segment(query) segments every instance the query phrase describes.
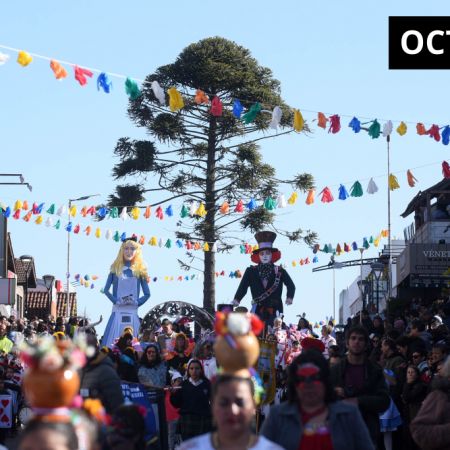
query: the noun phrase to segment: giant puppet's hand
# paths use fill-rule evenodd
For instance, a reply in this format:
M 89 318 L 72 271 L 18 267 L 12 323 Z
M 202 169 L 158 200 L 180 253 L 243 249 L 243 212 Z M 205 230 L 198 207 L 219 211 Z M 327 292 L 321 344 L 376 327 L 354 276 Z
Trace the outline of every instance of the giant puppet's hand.
M 287 305 L 291 305 L 293 303 L 293 299 L 288 297 L 287 296 L 285 303 Z

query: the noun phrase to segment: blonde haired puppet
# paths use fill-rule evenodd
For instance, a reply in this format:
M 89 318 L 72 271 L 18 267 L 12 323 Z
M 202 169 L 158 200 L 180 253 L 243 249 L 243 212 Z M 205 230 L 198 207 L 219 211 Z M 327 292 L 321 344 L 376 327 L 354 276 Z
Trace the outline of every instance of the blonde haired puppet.
M 122 244 L 116 259 L 111 266 L 109 275 L 106 282 L 103 292 L 113 304 L 112 313 L 109 319 L 101 342 L 101 346 L 111 347 L 117 337 L 121 336 L 125 327 L 131 327 L 138 332 L 140 325 L 138 313 L 138 308 L 146 302 L 150 296 L 150 292 L 147 281 L 147 268 L 143 260 L 141 247 L 134 236 L 125 240 Z M 143 296 L 139 296 L 141 288 Z

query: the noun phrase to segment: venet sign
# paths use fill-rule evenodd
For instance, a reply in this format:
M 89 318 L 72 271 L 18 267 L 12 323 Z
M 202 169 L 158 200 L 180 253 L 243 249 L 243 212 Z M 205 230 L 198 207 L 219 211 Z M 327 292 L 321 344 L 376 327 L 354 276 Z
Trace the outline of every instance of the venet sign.
M 450 267 L 450 244 L 411 244 L 406 247 L 404 251 L 397 260 L 397 279 L 399 284 L 409 276 L 410 277 L 409 284 L 413 287 L 419 285 L 429 285 L 435 287 L 447 286 L 450 281 L 450 276 L 448 272 Z

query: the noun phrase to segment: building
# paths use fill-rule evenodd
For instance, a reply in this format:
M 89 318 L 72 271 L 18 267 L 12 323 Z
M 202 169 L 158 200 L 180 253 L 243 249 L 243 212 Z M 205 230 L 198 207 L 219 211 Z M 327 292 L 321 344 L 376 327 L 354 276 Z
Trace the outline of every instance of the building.
M 37 286 L 33 289 L 29 289 L 26 303 L 27 307 L 26 312 L 26 317 L 29 319 L 36 317 L 46 319 L 50 314 L 55 318 L 59 316 L 65 316 L 67 311 L 67 293 L 62 291 L 58 291 L 58 283 L 55 283 L 50 291 L 46 288 L 44 280 L 40 279 L 37 279 Z M 70 292 L 69 297 L 70 316 L 77 316 L 77 301 L 76 292 Z
M 405 299 L 421 298 L 426 301 L 432 301 L 440 297 L 443 288 L 450 287 L 450 179 L 443 179 L 442 181 L 415 196 L 401 216 L 405 218 L 414 213 L 414 221 L 404 231 L 406 245 L 405 249 L 398 258 L 397 271 L 397 297 Z
M 69 297 L 62 289 L 62 283 L 58 281 L 54 282 L 54 277 L 50 277 L 50 282 L 47 288 L 43 279 L 37 279 L 34 258 L 28 255 L 24 255 L 19 258 L 15 258 L 10 234 L 7 231 L 7 219 L 0 213 L 0 315 L 30 318 L 36 316 L 40 318 L 45 318 L 50 314 L 55 317 L 66 315 L 68 297 L 71 316 L 77 314 L 77 299 L 76 292 L 70 292 Z
M 405 241 L 398 239 L 392 239 L 390 250 L 388 245 L 384 246 L 377 258 L 362 259 L 362 268 L 360 273 L 348 287 L 340 292 L 339 297 L 339 323 L 345 323 L 347 318 L 356 316 L 365 307 L 370 314 L 383 313 L 386 308 L 386 302 L 388 297 L 395 297 L 397 293 L 397 282 L 396 267 L 398 258 L 405 248 Z M 391 272 L 391 291 L 389 295 L 388 291 L 388 284 L 389 272 Z M 392 269 L 389 271 L 389 259 L 391 258 Z M 378 271 L 375 267 L 374 263 L 378 265 Z

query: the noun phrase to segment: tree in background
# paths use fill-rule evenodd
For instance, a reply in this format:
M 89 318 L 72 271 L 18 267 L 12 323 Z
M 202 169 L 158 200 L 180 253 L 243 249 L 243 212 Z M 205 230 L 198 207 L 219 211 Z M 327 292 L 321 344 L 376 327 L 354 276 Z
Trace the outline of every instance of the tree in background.
M 317 237 L 314 232 L 300 230 L 286 231 L 275 229 L 273 214 L 279 187 L 287 184 L 301 192 L 313 188 L 313 177 L 308 174 L 298 174 L 290 180 L 277 179 L 274 167 L 264 162 L 257 142 L 292 132 L 293 112 L 280 97 L 280 83 L 272 77 L 272 70 L 260 66 L 247 49 L 223 38 L 215 37 L 205 39 L 190 45 L 181 52 L 174 63 L 159 67 L 153 74 L 148 75 L 142 87 L 142 94 L 129 103 L 128 114 L 137 126 L 145 128 L 152 140 L 134 140 L 128 137 L 119 139 L 114 152 L 119 161 L 112 170 L 115 180 L 131 179 L 135 184 L 117 185 L 115 193 L 109 197 L 109 206 L 134 205 L 144 201 L 145 194 L 166 192 L 166 198 L 152 204 L 156 206 L 179 198 L 185 204 L 184 215 L 192 203 L 203 204 L 205 210 L 191 215 L 188 226 L 184 221 L 178 222 L 177 238 L 200 241 L 219 251 L 228 251 L 235 245 L 243 242 L 238 233 L 243 230 L 255 232 L 269 226 L 293 241 L 303 240 L 311 245 Z M 215 251 L 204 251 L 204 275 L 203 306 L 212 313 L 215 308 Z M 176 112 L 168 108 L 169 88 L 175 88 L 183 95 L 184 107 Z M 275 105 L 280 108 L 279 130 L 269 127 Z M 243 213 L 233 211 L 242 198 L 255 200 Z M 155 80 L 163 88 L 165 98 L 156 97 L 151 85 Z M 235 100 L 245 109 L 239 119 Z M 224 214 L 227 204 L 230 212 Z

